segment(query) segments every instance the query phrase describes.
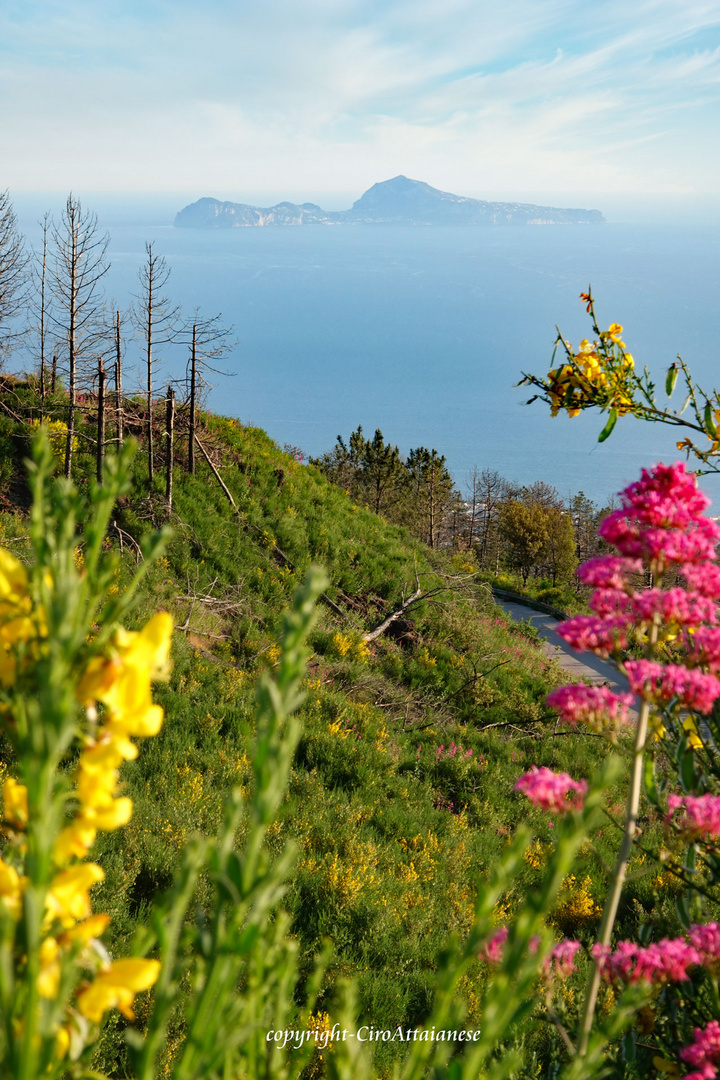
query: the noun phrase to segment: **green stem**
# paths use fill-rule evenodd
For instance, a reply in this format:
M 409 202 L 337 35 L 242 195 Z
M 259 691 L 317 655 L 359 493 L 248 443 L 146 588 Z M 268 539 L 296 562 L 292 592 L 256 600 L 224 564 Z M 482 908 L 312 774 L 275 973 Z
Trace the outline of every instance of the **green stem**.
M 611 884 L 605 903 L 597 943 L 603 946 L 609 946 L 622 891 L 627 874 L 627 867 L 637 827 L 637 818 L 642 787 L 643 761 L 650 711 L 650 700 L 643 699 L 639 715 L 633 751 L 632 772 L 625 817 L 624 831 Z M 586 991 L 578 1044 L 578 1057 L 586 1055 L 593 1023 L 601 976 L 599 962 L 594 958 Z M 658 637 L 658 622 L 656 617 L 653 623 L 645 655 L 652 656 Z

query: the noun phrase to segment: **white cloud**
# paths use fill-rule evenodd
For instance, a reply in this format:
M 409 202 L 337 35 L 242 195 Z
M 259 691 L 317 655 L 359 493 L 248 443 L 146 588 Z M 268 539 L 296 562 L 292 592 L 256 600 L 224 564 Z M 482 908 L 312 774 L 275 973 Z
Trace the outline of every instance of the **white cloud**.
M 370 182 L 402 172 L 469 195 L 503 187 L 542 200 L 544 191 L 719 191 L 720 155 L 708 133 L 717 127 L 720 12 L 715 2 L 666 0 L 602 0 L 591 9 L 577 0 L 508 0 L 503 4 L 465 0 L 271 0 L 262 4 L 213 0 L 201 11 L 190 2 L 105 3 L 28 0 L 0 17 L 0 132 L 6 159 L 3 182 L 17 188 L 81 187 L 111 190 L 188 190 L 242 197 L 244 189 L 286 194 L 289 175 L 295 190 L 360 190 Z

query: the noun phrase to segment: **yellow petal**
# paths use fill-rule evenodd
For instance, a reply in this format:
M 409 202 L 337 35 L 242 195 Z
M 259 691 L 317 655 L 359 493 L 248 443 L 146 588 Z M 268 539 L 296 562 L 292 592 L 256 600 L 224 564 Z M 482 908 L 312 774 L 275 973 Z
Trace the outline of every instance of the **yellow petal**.
M 11 777 L 7 777 L 3 787 L 3 811 L 4 819 L 14 825 L 23 827 L 27 824 L 28 816 L 27 788 Z
M 149 989 L 156 981 L 159 974 L 161 965 L 159 961 L 140 958 L 127 958 L 113 962 L 106 977 L 111 980 L 117 985 L 121 985 L 136 993 Z
M 97 829 L 84 821 L 82 824 L 74 824 L 63 829 L 56 839 L 53 850 L 53 856 L 56 863 L 60 865 L 68 862 L 73 858 L 84 858 L 89 852 L 96 839 Z
M 110 916 L 104 913 L 99 913 L 93 915 L 69 929 L 62 936 L 63 942 L 73 943 L 78 942 L 86 945 L 92 938 L 99 938 L 106 928 L 110 921 Z
M 105 876 L 104 871 L 97 864 L 84 862 L 63 871 L 54 879 L 47 895 L 46 906 L 48 914 L 51 918 L 59 918 L 65 926 L 70 926 L 75 922 L 85 919 L 90 915 L 89 889 L 96 883 L 103 880 Z
M 132 817 L 133 807 L 132 799 L 125 797 L 114 799 L 109 807 L 98 809 L 93 812 L 92 819 L 97 828 L 102 831 L 112 831 L 127 824 Z

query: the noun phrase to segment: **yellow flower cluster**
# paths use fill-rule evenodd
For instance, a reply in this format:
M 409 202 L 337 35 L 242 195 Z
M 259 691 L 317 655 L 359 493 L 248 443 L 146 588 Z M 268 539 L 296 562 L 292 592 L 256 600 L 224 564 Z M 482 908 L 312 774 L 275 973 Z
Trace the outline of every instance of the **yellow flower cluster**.
M 95 657 L 90 663 L 77 688 L 78 700 L 92 711 L 98 701 L 105 706 L 104 721 L 93 738 L 88 738 L 77 767 L 76 793 L 82 808 L 80 814 L 59 836 L 55 853 L 60 864 L 73 856 L 84 857 L 94 842 L 97 830 L 110 831 L 126 824 L 132 815 L 131 799 L 116 796 L 119 768 L 123 761 L 136 759 L 138 751 L 130 736 L 154 736 L 160 731 L 163 718 L 162 708 L 151 701 L 151 680 L 166 677 L 173 621 L 168 613 L 157 613 L 140 633 L 118 629 L 109 656 Z
M 37 623 L 33 617 L 32 603 L 28 593 L 28 579 L 25 567 L 5 548 L 0 548 L 0 684 L 5 690 L 13 685 L 17 676 L 15 651 L 19 642 L 25 643 L 38 636 L 44 636 L 45 630 L 44 620 L 41 615 Z
M 600 333 L 600 344 L 583 339 L 576 353 L 568 342 L 564 342 L 570 362 L 548 372 L 548 391 L 551 403 L 551 415 L 556 416 L 561 409 L 565 409 L 571 417 L 577 416 L 583 407 L 597 402 L 598 392 L 605 391 L 611 405 L 620 416 L 630 412 L 633 402 L 623 384 L 626 376 L 634 370 L 634 358 L 625 350 L 625 343 L 621 340 L 622 326 L 613 322 L 608 330 Z
M 602 914 L 602 910 L 596 902 L 591 892 L 592 880 L 588 874 L 579 884 L 574 875 L 570 875 L 563 883 L 561 894 L 561 900 L 552 917 L 551 921 L 560 928 L 563 933 L 568 934 L 574 933 L 592 923 Z
M 127 823 L 132 815 L 132 800 L 117 794 L 120 765 L 139 753 L 131 737 L 157 735 L 163 720 L 163 710 L 151 700 L 151 681 L 166 675 L 173 622 L 169 614 L 159 612 L 140 633 L 117 629 L 107 654 L 91 659 L 76 689 L 77 698 L 86 708 L 94 734 L 87 736 L 76 769 L 75 792 L 80 807 L 72 822 L 58 834 L 52 851 L 57 870 L 47 889 L 37 988 L 41 997 L 54 999 L 59 992 L 63 954 L 73 953 L 97 972 L 93 981 L 83 986 L 76 995 L 78 1011 L 92 1022 L 99 1023 L 104 1012 L 116 1006 L 130 1019 L 134 994 L 154 984 L 159 972 L 159 961 L 140 959 L 109 961 L 96 971 L 101 948 L 86 948 L 103 932 L 110 918 L 105 914 L 92 915 L 89 891 L 105 877 L 100 865 L 85 860 L 99 832 L 113 830 Z M 16 680 L 15 646 L 46 635 L 43 617 L 33 610 L 26 570 L 6 551 L 0 548 L 0 681 L 6 690 Z M 24 853 L 24 832 L 29 822 L 28 789 L 10 776 L 3 784 L 3 819 L 7 830 L 17 835 L 16 851 Z M 13 919 L 19 920 L 26 881 L 14 866 L 0 859 L 0 900 Z M 70 1044 L 69 1030 L 58 1029 L 58 1050 L 64 1055 Z M 105 707 L 100 723 L 97 719 L 97 702 Z
M 350 655 L 352 659 L 364 662 L 368 660 L 370 653 L 367 644 L 361 639 L 358 640 L 357 636 L 350 633 L 346 634 L 339 631 L 332 635 L 330 642 L 331 649 L 330 650 L 332 654 L 340 658 Z
M 66 449 L 67 433 L 67 426 L 62 420 L 48 420 L 46 419 L 42 421 L 42 426 L 47 432 L 49 441 L 53 454 L 57 457 L 64 455 Z M 40 419 L 31 419 L 28 425 L 36 432 L 41 425 Z M 78 442 L 77 437 L 73 436 L 72 445 L 73 452 L 77 450 L 78 446 Z

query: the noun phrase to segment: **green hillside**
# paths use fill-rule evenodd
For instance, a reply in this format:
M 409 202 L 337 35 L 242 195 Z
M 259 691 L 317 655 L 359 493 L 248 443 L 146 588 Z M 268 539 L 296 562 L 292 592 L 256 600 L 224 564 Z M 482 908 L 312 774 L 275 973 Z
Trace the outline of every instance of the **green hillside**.
M 202 458 L 193 477 L 176 465 L 173 510 L 169 514 L 160 475 L 149 489 L 145 457 L 136 455 L 132 489 L 119 501 L 107 545 L 122 549 L 123 563 L 112 589 L 123 590 L 136 566 L 143 534 L 166 523 L 173 529 L 163 557 L 148 572 L 137 613 L 138 625 L 160 607 L 172 612 L 176 627 L 171 681 L 156 691 L 167 717 L 161 735 L 145 744 L 126 782 L 136 810 L 129 826 L 100 839 L 98 859 L 108 875 L 97 891 L 97 904 L 112 916 L 112 933 L 126 939 L 147 915 L 153 897 L 170 885 L 182 846 L 195 830 L 210 834 L 219 827 L 228 790 L 251 783 L 255 678 L 277 662 L 280 616 L 310 562 L 324 564 L 331 580 L 313 636 L 301 740 L 281 818 L 270 832 L 277 851 L 292 837 L 298 847 L 297 869 L 284 902 L 291 913 L 306 969 L 328 938 L 333 950 L 320 1001 L 328 1000 L 338 979 L 349 976 L 357 981 L 361 1021 L 389 1027 L 419 1025 L 430 1013 L 435 957 L 453 933 L 461 938 L 471 925 L 477 891 L 520 818 L 530 816 L 539 833 L 516 889 L 497 910 L 500 924 L 539 878 L 553 833 L 547 819 L 512 789 L 517 777 L 534 763 L 589 777 L 605 750 L 601 739 L 555 736 L 555 717 L 543 703 L 547 693 L 563 676 L 542 654 L 528 629 L 507 622 L 478 578 L 472 557 L 428 549 L 408 532 L 357 506 L 316 469 L 283 452 L 260 430 L 204 413 L 199 436 L 228 493 Z M 29 439 L 23 383 L 12 386 L 12 416 L 4 413 L 0 427 L 4 511 L 0 517 L 3 540 L 22 559 L 25 518 L 20 463 Z M 562 902 L 554 918 L 558 934 L 589 935 L 598 921 L 592 855 L 582 856 L 574 896 Z M 116 1075 L 121 1019 L 107 1033 L 98 1065 Z M 480 961 L 464 987 L 469 1023 L 479 1024 L 477 988 L 486 971 Z M 372 642 L 362 639 L 418 589 L 424 595 Z M 73 465 L 75 481 L 82 487 L 95 464 L 81 443 Z M 380 1046 L 377 1066 L 382 1073 L 397 1048 Z M 549 1034 L 539 1027 L 532 1037 L 540 1053 Z

